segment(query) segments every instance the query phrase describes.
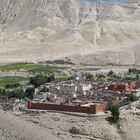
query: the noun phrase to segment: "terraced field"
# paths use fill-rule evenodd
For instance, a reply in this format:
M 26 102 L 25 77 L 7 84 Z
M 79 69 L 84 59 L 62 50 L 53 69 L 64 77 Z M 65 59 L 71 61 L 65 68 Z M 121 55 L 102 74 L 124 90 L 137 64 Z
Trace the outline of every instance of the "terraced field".
M 51 73 L 60 71 L 66 68 L 66 67 L 49 66 L 49 65 L 47 66 L 39 64 L 28 64 L 24 63 L 26 64 L 22 63 L 13 63 L 15 64 L 10 64 L 2 66 L 0 66 L 0 71 L 21 71 L 34 72 L 32 73 L 38 72 Z
M 29 79 L 30 78 L 18 77 L 0 77 L 0 87 L 4 87 L 4 86 L 9 84 L 16 83 L 24 81 L 28 81 Z

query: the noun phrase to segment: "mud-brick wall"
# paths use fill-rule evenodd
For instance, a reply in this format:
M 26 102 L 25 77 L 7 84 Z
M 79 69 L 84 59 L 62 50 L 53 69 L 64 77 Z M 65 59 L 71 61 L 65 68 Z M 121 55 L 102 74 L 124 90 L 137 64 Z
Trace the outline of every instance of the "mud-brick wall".
M 95 107 L 95 113 L 102 112 L 105 110 L 106 110 L 107 104 L 105 103 L 100 103 L 102 104 L 97 104 L 93 107 Z
M 54 104 L 38 103 L 33 103 L 30 101 L 28 101 L 28 109 L 33 109 L 48 110 L 55 110 L 62 111 L 75 112 L 88 113 L 93 114 L 97 114 L 95 113 L 100 112 L 104 110 L 105 108 L 105 104 L 97 105 L 96 104 L 89 107 L 81 106 L 64 105 L 62 104 Z

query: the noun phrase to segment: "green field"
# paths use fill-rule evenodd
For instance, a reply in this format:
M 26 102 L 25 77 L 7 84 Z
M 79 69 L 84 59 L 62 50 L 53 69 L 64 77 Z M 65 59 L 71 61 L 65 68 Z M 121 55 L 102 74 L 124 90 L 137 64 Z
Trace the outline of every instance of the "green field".
M 58 81 L 66 81 L 70 79 L 71 78 L 67 76 L 64 76 L 60 77 L 56 77 L 55 80 Z
M 29 80 L 29 78 L 19 77 L 0 77 L 0 87 L 4 87 L 4 86 L 9 84 L 16 83 Z
M 32 64 L 26 63 L 28 64 L 24 63 L 16 63 L 14 64 L 10 64 L 2 66 L 0 66 L 0 71 L 20 71 L 35 72 L 33 73 L 37 72 L 41 72 L 48 73 L 58 72 L 66 68 L 66 67 L 49 66 L 45 66 L 40 64 Z
M 39 65 L 33 64 L 26 64 L 22 63 L 18 63 L 16 64 L 10 64 L 2 66 L 0 66 L 0 70 L 3 71 L 12 71 L 17 70 L 15 71 L 23 70 L 27 71 L 31 69 L 35 68 Z
M 61 67 L 51 66 L 43 66 L 41 65 L 33 69 L 27 70 L 30 72 L 36 73 L 37 72 L 50 73 L 58 72 L 65 69 L 65 67 Z

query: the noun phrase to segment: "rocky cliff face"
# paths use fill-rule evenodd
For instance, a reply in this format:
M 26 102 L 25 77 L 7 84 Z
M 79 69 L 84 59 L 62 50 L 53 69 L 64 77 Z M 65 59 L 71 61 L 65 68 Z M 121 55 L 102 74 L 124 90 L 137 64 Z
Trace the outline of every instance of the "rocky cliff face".
M 29 0 L 31 1 L 27 0 L 1 0 L 0 3 L 0 11 L 1 23 L 3 23 L 9 26 L 11 25 L 21 27 L 21 28 L 25 27 L 34 28 L 40 26 L 42 27 L 47 26 L 58 27 L 63 25 L 63 26 L 72 24 L 76 25 L 79 21 L 79 9 L 77 4 L 75 0 Z
M 128 0 L 127 2 L 123 3 L 110 4 L 104 3 L 99 4 L 98 9 L 95 3 L 91 3 L 86 1 L 78 0 L 9 0 L 0 0 L 0 56 L 1 62 L 6 61 L 6 62 L 13 61 L 38 61 L 59 59 L 69 57 L 76 63 L 97 64 L 140 64 L 139 58 L 140 46 L 140 2 L 136 1 Z

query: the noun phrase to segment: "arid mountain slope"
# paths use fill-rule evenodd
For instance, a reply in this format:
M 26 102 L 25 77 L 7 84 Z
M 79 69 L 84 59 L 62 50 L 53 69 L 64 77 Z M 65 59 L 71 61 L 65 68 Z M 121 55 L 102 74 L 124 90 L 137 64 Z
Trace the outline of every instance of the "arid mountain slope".
M 98 64 L 129 64 L 127 65 L 136 64 L 140 64 L 139 58 L 140 46 L 140 2 L 130 0 L 124 3 L 119 4 L 113 4 L 101 3 L 97 8 L 95 3 L 86 2 L 81 0 L 12 0 L 0 0 L 0 58 L 1 62 L 18 61 L 38 61 L 60 59 L 67 57 L 70 57 L 75 63 Z

